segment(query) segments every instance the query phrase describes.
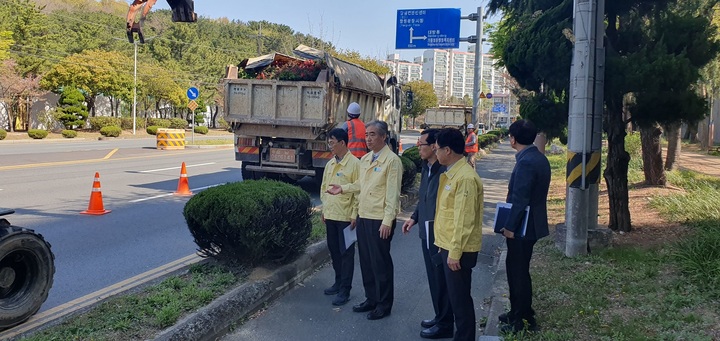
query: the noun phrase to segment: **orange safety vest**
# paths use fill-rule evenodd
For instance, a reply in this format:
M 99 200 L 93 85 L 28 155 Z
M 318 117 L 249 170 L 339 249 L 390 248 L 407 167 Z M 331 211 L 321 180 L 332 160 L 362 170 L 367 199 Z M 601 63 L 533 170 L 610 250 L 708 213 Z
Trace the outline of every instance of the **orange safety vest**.
M 475 138 L 476 142 L 474 145 L 470 146 L 466 145 L 471 142 L 472 142 L 472 137 L 477 135 L 473 132 L 472 132 L 468 134 L 465 144 L 466 142 L 465 151 L 467 153 L 477 153 L 479 150 L 477 138 L 476 139 Z
M 365 136 L 366 132 L 364 123 L 358 118 L 355 118 L 348 120 L 348 147 L 351 153 L 358 158 L 360 158 L 365 155 L 368 151 Z

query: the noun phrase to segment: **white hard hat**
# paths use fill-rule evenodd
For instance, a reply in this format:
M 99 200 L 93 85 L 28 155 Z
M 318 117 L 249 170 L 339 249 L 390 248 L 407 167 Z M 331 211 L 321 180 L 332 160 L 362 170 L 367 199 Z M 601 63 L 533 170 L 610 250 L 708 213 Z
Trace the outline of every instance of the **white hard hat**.
M 361 113 L 361 109 L 359 104 L 355 102 L 351 102 L 353 103 L 350 103 L 347 109 L 347 112 L 349 116 L 354 117 L 359 117 Z
M 473 124 L 471 123 L 467 125 L 467 129 L 473 129 L 475 128 Z

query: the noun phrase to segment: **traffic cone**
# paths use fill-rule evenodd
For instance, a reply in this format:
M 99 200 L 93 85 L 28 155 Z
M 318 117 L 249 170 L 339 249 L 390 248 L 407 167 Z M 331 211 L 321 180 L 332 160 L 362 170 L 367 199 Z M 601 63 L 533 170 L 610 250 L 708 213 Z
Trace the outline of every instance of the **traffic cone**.
M 398 143 L 398 153 L 399 155 L 403 153 L 402 143 L 400 140 Z
M 189 188 L 188 178 L 187 177 L 186 166 L 185 162 L 183 162 L 181 168 L 181 173 L 178 184 L 177 190 L 173 194 L 177 196 L 189 196 L 193 195 Z
M 89 205 L 87 210 L 80 212 L 81 214 L 94 215 L 102 215 L 111 212 L 111 210 L 105 210 L 104 207 L 102 198 L 101 187 L 99 177 L 99 173 L 96 171 L 95 175 L 92 188 Z

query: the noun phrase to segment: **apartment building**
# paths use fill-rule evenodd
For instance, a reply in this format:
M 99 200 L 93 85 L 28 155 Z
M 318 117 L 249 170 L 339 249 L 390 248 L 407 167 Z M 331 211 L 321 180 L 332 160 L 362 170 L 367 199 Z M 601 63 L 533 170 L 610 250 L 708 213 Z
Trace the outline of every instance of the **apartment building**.
M 390 68 L 392 74 L 396 76 L 400 84 L 404 84 L 413 81 L 422 80 L 422 65 L 417 62 L 420 58 L 416 58 L 416 62 L 409 62 L 410 61 L 401 60 L 399 54 L 392 54 L 387 56 L 387 60 L 380 63 Z

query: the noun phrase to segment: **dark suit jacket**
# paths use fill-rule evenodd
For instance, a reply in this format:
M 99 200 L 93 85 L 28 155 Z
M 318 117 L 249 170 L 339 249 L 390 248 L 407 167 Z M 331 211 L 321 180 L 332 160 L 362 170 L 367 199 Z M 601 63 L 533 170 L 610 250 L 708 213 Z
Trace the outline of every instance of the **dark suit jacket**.
M 425 222 L 434 220 L 436 209 L 436 205 L 440 174 L 446 170 L 446 167 L 441 165 L 437 160 L 430 171 L 431 176 L 428 176 L 428 163 L 422 160 L 422 170 L 420 187 L 418 193 L 419 199 L 415 210 L 411 217 L 414 221 L 418 223 L 420 238 L 426 239 L 425 228 Z
M 516 232 L 520 229 L 525 213 L 525 207 L 530 206 L 527 230 L 524 240 L 536 240 L 548 235 L 547 206 L 547 198 L 551 176 L 550 166 L 547 158 L 532 144 L 516 155 L 516 163 L 508 187 L 507 203 L 512 203 L 512 208 L 505 226 L 507 230 Z

